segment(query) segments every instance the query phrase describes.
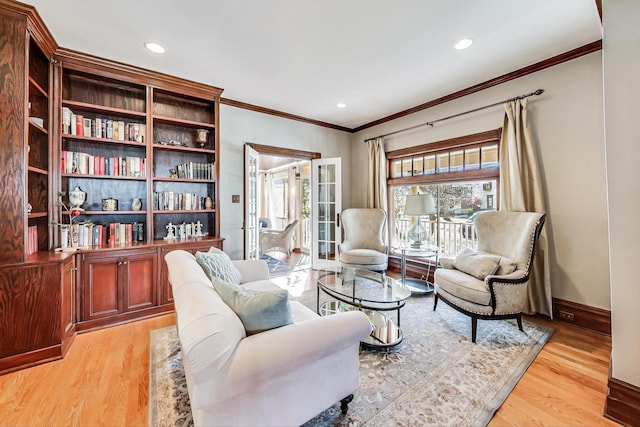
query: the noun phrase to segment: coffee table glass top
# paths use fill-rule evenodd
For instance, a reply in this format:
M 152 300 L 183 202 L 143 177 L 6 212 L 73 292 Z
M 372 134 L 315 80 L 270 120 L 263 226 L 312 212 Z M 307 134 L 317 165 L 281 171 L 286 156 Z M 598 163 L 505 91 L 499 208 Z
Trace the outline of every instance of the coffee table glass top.
M 409 288 L 399 281 L 379 273 L 369 270 L 346 267 L 342 267 L 335 271 L 322 271 L 318 277 L 318 286 L 326 293 L 341 301 L 371 309 L 380 310 L 393 310 L 402 305 L 411 294 Z

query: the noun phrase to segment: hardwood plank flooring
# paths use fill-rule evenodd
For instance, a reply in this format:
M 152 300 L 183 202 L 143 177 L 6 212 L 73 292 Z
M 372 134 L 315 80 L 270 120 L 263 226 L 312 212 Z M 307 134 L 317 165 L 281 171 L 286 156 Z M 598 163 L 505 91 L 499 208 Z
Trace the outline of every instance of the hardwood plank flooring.
M 176 323 L 175 316 L 171 314 L 150 319 L 78 335 L 65 359 L 0 376 L 0 426 L 147 426 L 148 409 L 149 331 Z M 553 326 L 556 331 L 492 420 L 489 426 L 613 426 L 617 424 L 603 417 L 611 345 L 610 338 L 562 323 L 536 318 L 529 319 Z

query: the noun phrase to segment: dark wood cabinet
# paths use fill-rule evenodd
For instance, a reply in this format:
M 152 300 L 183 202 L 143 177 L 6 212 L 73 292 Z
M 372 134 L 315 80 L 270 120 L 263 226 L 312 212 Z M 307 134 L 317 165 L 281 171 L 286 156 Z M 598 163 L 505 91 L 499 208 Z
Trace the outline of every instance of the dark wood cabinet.
M 151 247 L 146 249 L 116 250 L 108 253 L 98 252 L 84 253 L 80 255 L 81 272 L 82 316 L 78 321 L 80 330 L 112 324 L 131 319 L 130 313 L 155 308 L 158 300 L 157 263 L 158 257 L 156 248 Z
M 171 289 L 168 283 L 164 254 L 177 247 L 193 252 L 215 246 L 222 248 L 219 211 L 219 105 L 222 89 L 115 62 L 59 47 L 33 7 L 10 0 L 0 0 L 0 81 L 4 82 L 0 95 L 0 181 L 11 186 L 11 191 L 0 192 L 0 236 L 0 374 L 63 357 L 78 333 L 169 312 L 173 309 Z M 62 251 L 63 224 L 73 237 L 82 230 L 102 230 L 104 234 L 93 235 L 80 246 Z M 70 224 L 68 193 L 78 186 L 88 194 L 81 215 Z M 169 223 L 181 226 L 175 240 L 165 240 Z M 118 199 L 117 210 L 104 208 L 103 199 Z M 68 118 L 69 111 L 81 117 L 71 129 Z M 133 228 L 121 225 L 138 223 L 138 239 L 133 239 Z M 108 125 L 109 133 L 102 134 L 102 124 Z

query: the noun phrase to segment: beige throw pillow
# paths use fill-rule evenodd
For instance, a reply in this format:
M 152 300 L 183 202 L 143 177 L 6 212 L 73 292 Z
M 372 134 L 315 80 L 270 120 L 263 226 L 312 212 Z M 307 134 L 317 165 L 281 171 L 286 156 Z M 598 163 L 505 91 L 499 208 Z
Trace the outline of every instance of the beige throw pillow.
M 458 270 L 475 277 L 480 280 L 484 280 L 486 276 L 494 274 L 499 268 L 500 257 L 487 254 L 479 253 L 467 248 L 457 255 L 453 263 L 453 267 Z

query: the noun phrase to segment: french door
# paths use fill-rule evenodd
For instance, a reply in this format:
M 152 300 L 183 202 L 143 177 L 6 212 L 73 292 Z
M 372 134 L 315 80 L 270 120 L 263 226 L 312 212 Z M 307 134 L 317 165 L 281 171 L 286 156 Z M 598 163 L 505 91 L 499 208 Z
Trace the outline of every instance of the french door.
M 311 161 L 312 177 L 312 245 L 311 252 L 313 269 L 333 269 L 339 266 L 337 249 L 341 241 L 340 216 L 342 205 L 341 158 L 327 158 L 325 159 L 315 159 Z
M 245 169 L 244 173 L 245 177 L 245 211 L 244 226 L 245 246 L 245 259 L 259 259 L 259 234 L 258 215 L 259 209 L 258 186 L 258 152 L 247 144 L 244 145 L 245 163 Z

